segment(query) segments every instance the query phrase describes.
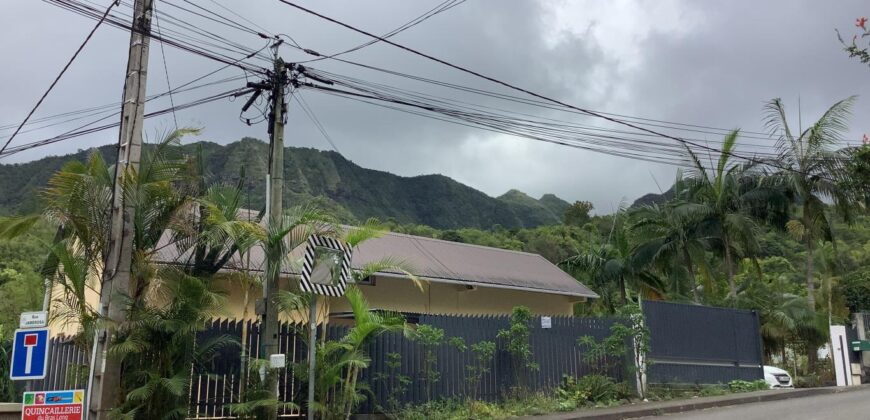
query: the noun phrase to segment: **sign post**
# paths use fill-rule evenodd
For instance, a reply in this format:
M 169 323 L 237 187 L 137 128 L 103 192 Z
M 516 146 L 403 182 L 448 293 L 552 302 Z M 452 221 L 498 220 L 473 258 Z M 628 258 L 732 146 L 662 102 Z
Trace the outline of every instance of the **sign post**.
M 300 287 L 304 292 L 311 293 L 309 312 L 309 347 L 308 420 L 314 420 L 314 402 L 316 357 L 317 301 L 318 295 L 338 297 L 344 295 L 348 282 L 351 277 L 351 268 L 350 263 L 352 252 L 351 248 L 344 242 L 334 238 L 312 235 L 309 239 L 304 255 L 303 267 L 301 275 Z
M 80 420 L 83 418 L 84 406 L 84 390 L 67 390 L 63 391 L 25 392 L 22 407 L 22 420 Z

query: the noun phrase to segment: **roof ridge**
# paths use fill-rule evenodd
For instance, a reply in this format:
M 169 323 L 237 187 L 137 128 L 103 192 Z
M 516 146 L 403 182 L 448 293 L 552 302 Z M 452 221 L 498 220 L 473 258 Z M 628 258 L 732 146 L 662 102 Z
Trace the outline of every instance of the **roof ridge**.
M 461 246 L 478 248 L 525 255 L 532 256 L 544 257 L 539 254 L 530 252 L 515 250 L 494 247 L 476 244 L 458 242 L 440 239 L 414 235 L 403 233 L 388 231 L 385 234 L 421 240 L 425 240 L 435 242 L 446 243 L 457 246 Z

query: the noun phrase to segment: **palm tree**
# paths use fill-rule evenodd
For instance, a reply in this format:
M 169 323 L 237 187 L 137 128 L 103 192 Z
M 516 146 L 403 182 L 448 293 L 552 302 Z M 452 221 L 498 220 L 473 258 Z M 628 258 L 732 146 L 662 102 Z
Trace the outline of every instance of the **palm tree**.
M 616 309 L 613 286 L 617 288 L 619 295 L 619 303 L 623 305 L 628 302 L 628 292 L 629 286 L 639 294 L 648 297 L 654 296 L 659 297 L 663 295 L 664 288 L 659 278 L 650 271 L 642 267 L 634 267 L 633 251 L 629 238 L 628 228 L 625 222 L 626 213 L 623 208 L 613 216 L 613 223 L 607 241 L 599 246 L 594 244 L 582 252 L 561 262 L 561 266 L 576 276 L 585 275 L 590 283 L 599 293 L 602 297 L 602 301 L 608 313 L 615 313 Z
M 843 190 L 837 188 L 837 183 L 842 182 L 844 157 L 833 149 L 843 137 L 847 129 L 846 121 L 850 114 L 850 109 L 856 98 L 852 96 L 834 104 L 811 126 L 795 135 L 787 121 L 785 108 L 780 98 L 773 99 L 765 107 L 765 124 L 771 135 L 777 137 L 776 147 L 777 155 L 776 161 L 771 165 L 781 170 L 780 176 L 784 177 L 795 197 L 795 204 L 801 209 L 799 218 L 788 222 L 788 230 L 806 245 L 806 274 L 807 304 L 815 311 L 815 295 L 813 255 L 816 243 L 819 239 L 832 240 L 833 227 L 825 208 L 825 201 L 832 201 L 841 210 L 847 213 L 853 201 Z
M 827 319 L 807 306 L 807 298 L 788 291 L 794 285 L 789 275 L 770 276 L 766 275 L 760 281 L 754 282 L 747 288 L 740 291 L 734 301 L 737 307 L 758 311 L 764 351 L 768 357 L 779 352 L 783 365 L 787 365 L 789 347 L 797 355 L 796 347 L 803 346 L 812 351 L 827 340 Z M 783 263 L 790 266 L 786 259 Z
M 351 308 L 354 318 L 354 325 L 344 337 L 337 341 L 323 341 L 317 344 L 316 358 L 315 399 L 318 405 L 311 408 L 331 418 L 349 418 L 353 409 L 361 401 L 362 396 L 358 381 L 362 370 L 368 367 L 370 360 L 363 347 L 375 336 L 390 332 L 411 333 L 401 314 L 388 311 L 372 312 L 362 292 L 355 285 L 350 285 L 344 296 Z M 324 223 L 322 217 L 314 216 L 304 222 L 308 229 L 296 229 L 297 233 L 290 243 L 301 245 L 312 234 L 329 235 L 340 238 L 352 248 L 356 248 L 365 241 L 381 236 L 385 233 L 378 222 L 372 218 L 361 226 L 339 228 L 334 222 Z M 422 291 L 423 287 L 420 279 L 412 273 L 413 269 L 401 260 L 389 256 L 368 263 L 351 272 L 355 283 L 378 273 L 388 272 L 406 275 Z M 307 312 L 312 296 L 285 290 L 279 294 L 277 303 L 282 312 L 307 323 Z M 307 381 L 307 369 L 300 366 L 296 371 L 302 381 Z M 287 247 L 285 252 L 296 247 Z M 284 261 L 291 264 L 296 261 Z
M 700 231 L 700 224 L 709 214 L 709 210 L 706 206 L 677 199 L 663 205 L 647 205 L 634 210 L 631 216 L 634 220 L 630 230 L 640 242 L 633 250 L 632 263 L 635 267 L 655 267 L 675 280 L 673 291 L 679 293 L 681 289 L 677 280 L 679 274 L 672 271 L 673 266 L 682 264 L 685 274 L 688 279 L 693 301 L 699 304 L 700 296 L 695 274 L 696 268 L 695 260 L 704 263 L 704 253 L 709 246 L 709 238 Z M 674 185 L 680 196 L 684 187 L 681 181 Z
M 730 160 L 739 135 L 739 130 L 734 130 L 725 137 L 717 164 L 712 172 L 705 168 L 696 154 L 687 145 L 686 150 L 693 167 L 691 178 L 686 180 L 689 199 L 707 207 L 707 216 L 704 222 L 708 223 L 721 243 L 726 271 L 726 279 L 729 289 L 728 298 L 734 298 L 737 294 L 737 286 L 734 280 L 735 271 L 734 256 L 750 256 L 756 253 L 758 249 L 757 235 L 760 229 L 751 214 L 747 202 L 747 194 L 751 192 L 756 196 L 752 199 L 759 199 L 764 189 L 756 188 L 748 191 L 744 180 L 751 177 L 750 171 L 751 166 L 736 164 Z
M 122 382 L 126 398 L 112 413 L 112 417 L 121 418 L 174 419 L 183 418 L 188 414 L 191 368 L 201 370 L 225 347 L 238 345 L 234 338 L 224 335 L 204 340 L 198 338 L 198 333 L 204 330 L 214 317 L 220 316 L 224 303 L 223 296 L 211 291 L 208 284 L 204 279 L 191 276 L 173 267 L 159 269 L 158 277 L 160 281 L 149 282 L 147 291 L 148 295 L 164 297 L 158 302 L 149 302 L 143 305 L 130 301 L 126 305 L 137 308 L 131 314 L 128 322 L 118 328 L 120 338 L 108 349 L 111 356 L 119 358 L 125 367 Z
M 78 324 L 86 329 L 95 320 L 93 310 L 86 308 L 85 290 L 96 288 L 91 282 L 102 271 L 106 241 L 109 235 L 110 217 L 115 167 L 107 164 L 98 152 L 91 154 L 86 162 L 69 162 L 49 178 L 48 185 L 41 195 L 45 210 L 39 215 L 5 220 L 0 230 L 4 236 L 10 237 L 26 233 L 41 219 L 62 229 L 63 235 L 58 237 L 64 245 L 47 245 L 46 249 L 55 261 L 46 274 L 59 283 L 68 295 L 59 297 L 60 315 L 77 317 Z M 184 227 L 179 215 L 183 213 L 190 197 L 176 189 L 175 185 L 184 180 L 187 160 L 178 154 L 175 147 L 185 135 L 196 134 L 197 130 L 183 129 L 169 133 L 157 143 L 145 149 L 139 171 L 124 174 L 122 188 L 126 201 L 136 208 L 133 224 L 133 301 L 141 303 L 141 298 L 156 270 L 150 263 L 153 253 L 159 251 L 158 242 L 167 229 L 180 229 Z M 52 268 L 60 269 L 60 275 L 54 275 Z

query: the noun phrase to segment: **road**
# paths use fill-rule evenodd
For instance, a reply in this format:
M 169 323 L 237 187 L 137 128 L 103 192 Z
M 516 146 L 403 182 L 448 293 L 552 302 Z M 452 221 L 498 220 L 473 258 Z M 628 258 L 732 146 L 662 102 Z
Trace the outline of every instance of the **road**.
M 861 420 L 870 419 L 870 389 L 857 391 L 808 397 L 724 407 L 658 417 L 647 417 L 647 419 L 712 420 L 730 420 L 734 419 L 745 420 L 809 420 L 850 419 Z

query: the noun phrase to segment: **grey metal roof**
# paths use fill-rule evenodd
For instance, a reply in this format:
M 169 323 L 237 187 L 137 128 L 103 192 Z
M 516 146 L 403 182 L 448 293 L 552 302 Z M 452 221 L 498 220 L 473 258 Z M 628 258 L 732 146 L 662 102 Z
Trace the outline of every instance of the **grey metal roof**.
M 380 237 L 363 242 L 354 252 L 352 264 L 356 269 L 367 263 L 389 256 L 402 260 L 412 267 L 415 275 L 428 280 L 464 283 L 475 285 L 533 291 L 582 297 L 597 298 L 597 294 L 541 256 L 536 254 L 447 241 L 395 233 L 388 233 Z
M 561 295 L 591 298 L 600 296 L 541 256 L 536 254 L 441 240 L 389 232 L 379 237 L 365 241 L 354 250 L 352 268 L 359 269 L 369 263 L 388 257 L 401 261 L 410 267 L 413 274 L 427 281 L 529 291 Z M 165 239 L 156 255 L 156 260 L 165 263 L 176 263 L 186 260 L 186 256 L 179 256 L 176 248 Z M 253 248 L 250 255 L 250 268 L 258 272 L 264 263 L 264 254 L 262 248 Z M 241 260 L 235 258 L 226 265 L 229 270 L 243 267 Z M 283 270 L 286 275 L 298 275 L 298 267 L 291 265 Z M 402 272 L 386 273 L 384 275 L 405 277 Z M 301 254 L 298 250 L 291 255 Z

